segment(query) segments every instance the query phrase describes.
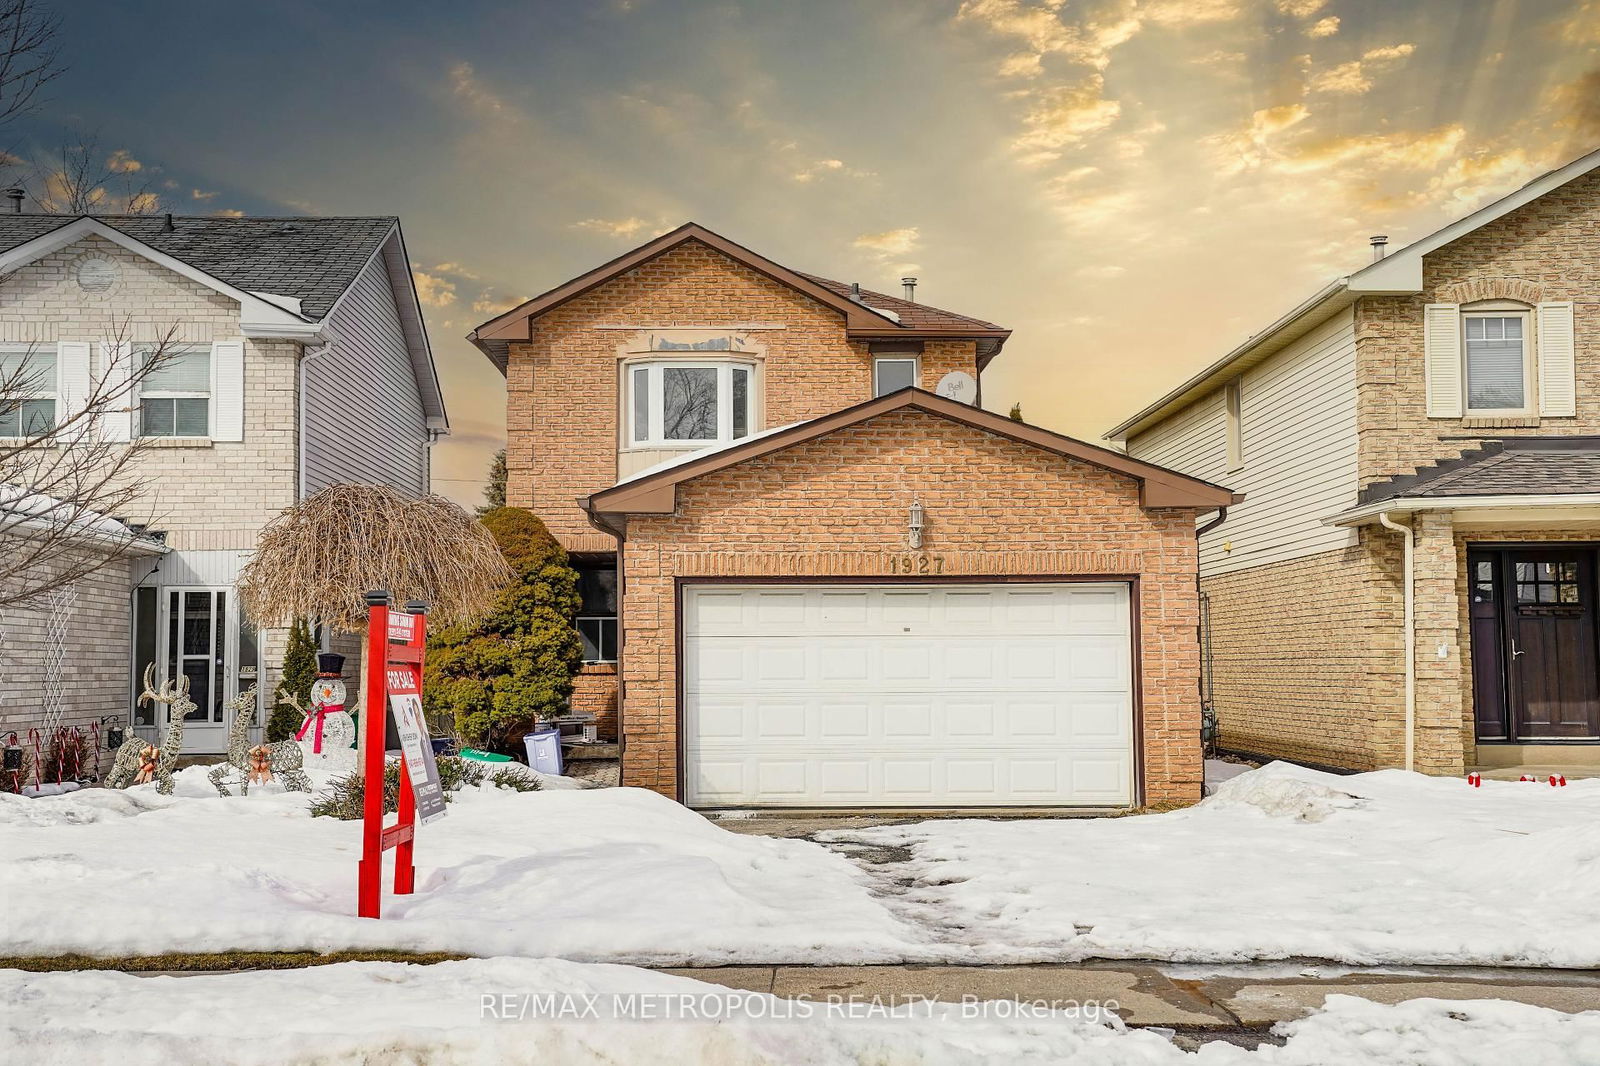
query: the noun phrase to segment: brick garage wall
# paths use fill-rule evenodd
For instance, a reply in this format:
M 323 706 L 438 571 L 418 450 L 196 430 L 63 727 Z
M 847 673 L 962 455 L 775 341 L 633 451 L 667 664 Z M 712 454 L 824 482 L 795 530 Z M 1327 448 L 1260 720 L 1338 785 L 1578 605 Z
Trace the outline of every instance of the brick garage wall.
M 613 541 L 591 527 L 576 500 L 613 484 L 617 476 L 619 347 L 630 337 L 627 330 L 601 327 L 746 329 L 762 364 L 763 427 L 771 427 L 817 417 L 871 398 L 871 357 L 865 343 L 848 340 L 840 313 L 727 258 L 699 242 L 687 242 L 538 318 L 530 342 L 510 344 L 507 373 L 507 503 L 533 509 L 571 552 L 612 550 Z M 970 341 L 938 341 L 929 343 L 922 364 L 922 384 L 930 390 L 947 371 L 960 368 L 976 375 L 975 345 Z
M 1214 699 L 1219 718 L 1219 745 L 1228 749 L 1361 770 L 1400 764 L 1403 758 L 1402 551 L 1397 535 L 1364 526 L 1358 546 L 1208 578 L 1201 584 L 1210 604 Z
M 675 577 L 892 577 L 907 558 L 905 531 L 909 505 L 920 498 L 928 514 L 924 554 L 948 576 L 1075 575 L 1139 575 L 1145 801 L 1195 801 L 1200 793 L 1196 553 L 1192 510 L 1142 510 L 1135 481 L 920 412 L 900 411 L 680 485 L 676 515 L 632 517 L 624 560 L 624 783 L 677 794 Z
M 119 559 L 77 581 L 68 625 L 67 654 L 62 676 L 64 684 L 64 724 L 84 726 L 107 715 L 116 715 L 128 726 L 131 717 L 129 604 L 130 568 L 148 569 L 147 557 Z M 28 729 L 42 725 L 42 700 L 50 648 L 48 604 L 0 608 L 0 740 L 14 729 L 25 743 Z M 0 536 L 0 552 L 19 549 L 17 543 Z M 109 763 L 102 755 L 102 769 L 109 769 Z
M 1586 434 L 1600 433 L 1600 223 L 1600 173 L 1590 173 L 1424 257 L 1424 292 L 1412 297 L 1364 297 L 1357 302 L 1359 463 L 1360 483 L 1404 473 L 1472 446 L 1472 441 L 1445 437 Z M 1574 301 L 1577 372 L 1577 417 L 1514 420 L 1430 419 L 1426 416 L 1423 347 L 1423 307 L 1430 302 L 1460 303 L 1487 298 L 1513 298 L 1525 302 Z

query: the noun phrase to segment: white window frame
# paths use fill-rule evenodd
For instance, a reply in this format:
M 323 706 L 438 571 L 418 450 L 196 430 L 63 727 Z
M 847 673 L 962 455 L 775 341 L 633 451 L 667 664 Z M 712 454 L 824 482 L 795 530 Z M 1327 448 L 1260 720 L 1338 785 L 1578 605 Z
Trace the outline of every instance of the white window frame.
M 1462 418 L 1525 417 L 1537 413 L 1536 341 L 1533 308 L 1520 302 L 1505 300 L 1488 300 L 1462 306 L 1460 313 Z M 1472 406 L 1470 371 L 1466 322 L 1473 318 L 1506 318 L 1517 317 L 1522 320 L 1523 405 L 1513 408 L 1477 408 Z
M 37 355 L 49 355 L 53 364 L 52 371 L 33 384 L 33 390 L 21 400 L 28 401 L 50 400 L 52 404 L 52 413 L 49 426 L 43 433 L 30 434 L 19 418 L 18 433 L 14 435 L 0 432 L 0 439 L 27 440 L 37 436 L 49 436 L 59 427 L 62 416 L 62 392 L 60 380 L 62 365 L 60 354 L 54 347 L 26 343 L 0 345 L 0 355 L 18 355 L 27 358 Z M 0 380 L 5 380 L 5 372 L 0 369 Z
M 208 379 L 208 389 L 204 392 L 192 390 L 149 390 L 144 388 L 142 378 L 138 385 L 135 408 L 138 424 L 138 437 L 156 439 L 205 440 L 210 438 L 216 424 L 216 358 L 213 345 L 178 345 L 173 350 L 174 354 L 204 353 L 207 361 Z M 182 434 L 177 432 L 176 411 L 174 407 L 174 432 L 169 434 L 147 434 L 144 427 L 143 404 L 146 399 L 206 399 L 206 432 L 202 434 Z M 148 352 L 142 351 L 137 354 L 140 367 Z
M 908 362 L 912 364 L 912 387 L 917 387 L 921 381 L 920 368 L 920 356 L 915 353 L 886 353 L 873 356 L 873 398 L 885 395 L 880 386 L 880 369 L 885 362 L 894 362 L 901 363 Z
M 53 365 L 50 372 L 34 384 L 34 390 L 20 399 L 25 403 L 29 400 L 50 400 L 50 425 L 42 432 L 30 434 L 19 417 L 15 435 L 0 432 L 0 440 L 31 440 L 35 437 L 47 437 L 55 432 L 61 424 L 61 354 L 55 347 L 44 344 L 0 344 L 0 355 L 20 355 L 26 359 L 35 355 L 48 355 Z M 0 369 L 0 381 L 6 378 L 6 372 Z
M 759 431 L 757 416 L 760 406 L 757 398 L 760 385 L 758 361 L 739 359 L 635 359 L 621 363 L 623 439 L 626 447 L 636 449 L 700 448 L 733 441 L 733 371 L 740 368 L 748 373 L 745 433 L 739 439 L 744 439 Z M 714 438 L 665 439 L 663 374 L 666 369 L 709 369 L 717 371 L 717 434 Z M 638 436 L 635 415 L 635 371 L 644 370 L 647 375 L 647 434 L 643 437 Z

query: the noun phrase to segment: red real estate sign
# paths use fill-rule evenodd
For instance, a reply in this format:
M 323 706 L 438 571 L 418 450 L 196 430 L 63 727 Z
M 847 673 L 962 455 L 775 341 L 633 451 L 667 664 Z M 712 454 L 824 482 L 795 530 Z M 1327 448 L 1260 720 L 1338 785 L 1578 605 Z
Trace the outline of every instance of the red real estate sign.
M 396 850 L 394 893 L 411 894 L 414 890 L 413 848 L 417 821 L 426 823 L 444 815 L 444 799 L 421 702 L 422 672 L 426 645 L 425 605 L 409 603 L 404 611 L 390 610 L 388 592 L 368 592 L 369 615 L 364 693 L 366 713 L 362 715 L 364 796 L 363 851 L 358 868 L 358 914 L 363 917 L 380 918 L 383 852 L 391 848 Z M 383 805 L 386 723 L 392 712 L 401 741 L 402 753 L 397 822 L 385 828 Z

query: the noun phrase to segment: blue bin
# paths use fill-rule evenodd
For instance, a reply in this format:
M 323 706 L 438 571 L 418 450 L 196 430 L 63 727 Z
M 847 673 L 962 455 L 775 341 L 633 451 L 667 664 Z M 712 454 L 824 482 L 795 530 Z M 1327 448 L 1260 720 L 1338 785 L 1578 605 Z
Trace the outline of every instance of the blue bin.
M 561 746 L 561 735 L 559 729 L 554 727 L 546 729 L 539 729 L 524 736 L 529 766 L 540 773 L 559 775 L 563 773 Z

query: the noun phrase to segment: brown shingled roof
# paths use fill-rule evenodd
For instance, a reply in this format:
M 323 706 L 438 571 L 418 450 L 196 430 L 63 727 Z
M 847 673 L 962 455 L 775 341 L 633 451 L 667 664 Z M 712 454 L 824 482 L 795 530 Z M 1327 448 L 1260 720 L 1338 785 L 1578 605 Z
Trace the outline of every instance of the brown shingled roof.
M 880 293 L 862 289 L 860 293 L 863 301 L 871 307 L 892 311 L 900 320 L 902 329 L 944 332 L 956 331 L 1008 332 L 1002 327 L 988 321 Z M 801 276 L 848 299 L 853 290 L 851 285 L 830 279 L 798 271 Z
M 933 337 L 971 338 L 977 341 L 980 368 L 997 354 L 1010 332 L 990 322 L 880 294 L 863 292 L 861 300 L 853 298 L 853 287 L 834 281 L 794 271 L 695 223 L 687 223 L 481 324 L 467 338 L 505 372 L 509 341 L 527 339 L 532 319 L 686 242 L 697 241 L 754 270 L 839 312 L 843 316 L 848 336 L 859 339 L 919 339 Z

